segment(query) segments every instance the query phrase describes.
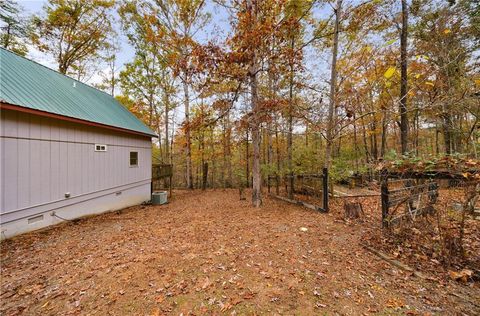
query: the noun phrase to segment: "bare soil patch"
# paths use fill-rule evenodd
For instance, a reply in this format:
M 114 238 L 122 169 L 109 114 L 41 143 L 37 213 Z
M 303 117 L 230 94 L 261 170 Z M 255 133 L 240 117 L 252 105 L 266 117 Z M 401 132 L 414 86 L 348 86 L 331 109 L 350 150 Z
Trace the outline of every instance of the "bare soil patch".
M 444 278 L 421 279 L 394 267 L 361 248 L 362 236 L 380 222 L 367 220 L 380 210 L 375 199 L 365 204 L 366 222 L 346 222 L 342 220 L 342 204 L 333 201 L 331 214 L 323 214 L 266 197 L 263 208 L 257 209 L 250 207 L 250 199 L 239 201 L 238 190 L 213 190 L 209 191 L 176 191 L 170 204 L 162 206 L 140 206 L 84 219 L 77 223 L 68 223 L 43 231 L 26 234 L 1 243 L 0 311 L 2 315 L 88 315 L 206 315 L 307 315 L 330 314 L 353 315 L 369 314 L 392 315 L 422 315 L 426 314 L 463 315 L 480 315 L 480 289 L 477 283 L 464 284 Z

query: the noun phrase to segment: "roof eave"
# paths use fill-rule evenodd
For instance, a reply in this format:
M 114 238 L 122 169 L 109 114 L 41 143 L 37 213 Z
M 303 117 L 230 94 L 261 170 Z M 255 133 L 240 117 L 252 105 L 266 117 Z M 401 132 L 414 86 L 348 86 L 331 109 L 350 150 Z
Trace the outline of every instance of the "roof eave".
M 109 125 L 91 121 L 81 119 L 49 112 L 44 111 L 30 108 L 19 105 L 9 103 L 3 100 L 0 100 L 0 109 L 7 109 L 27 113 L 33 114 L 45 117 L 48 117 L 81 124 L 103 128 L 113 130 L 144 136 L 158 138 L 158 135 L 154 134 L 145 133 L 116 126 Z

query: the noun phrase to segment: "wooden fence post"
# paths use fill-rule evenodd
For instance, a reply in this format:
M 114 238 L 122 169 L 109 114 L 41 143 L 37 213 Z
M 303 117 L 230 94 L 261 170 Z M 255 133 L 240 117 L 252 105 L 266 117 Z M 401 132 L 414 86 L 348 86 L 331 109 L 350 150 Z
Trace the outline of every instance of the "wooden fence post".
M 329 199 L 328 194 L 329 196 L 328 183 L 328 170 L 327 168 L 323 168 L 323 208 L 325 212 L 329 212 L 328 199 Z
M 437 202 L 438 194 L 438 184 L 435 182 L 431 182 L 430 184 L 429 182 L 427 194 L 429 199 L 429 203 L 434 204 Z
M 388 183 L 388 174 L 386 169 L 381 170 L 381 194 L 382 216 L 382 228 L 388 228 L 388 219 L 387 221 L 388 215 L 389 202 Z

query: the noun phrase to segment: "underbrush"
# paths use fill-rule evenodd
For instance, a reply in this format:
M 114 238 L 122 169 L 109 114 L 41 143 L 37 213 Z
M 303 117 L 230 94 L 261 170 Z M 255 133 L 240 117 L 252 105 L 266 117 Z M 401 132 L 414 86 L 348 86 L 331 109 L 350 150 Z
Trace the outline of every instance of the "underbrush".
M 470 196 L 468 189 L 449 189 L 440 191 L 439 201 L 435 204 L 433 210 L 427 214 L 413 218 L 407 218 L 386 229 L 371 229 L 365 238 L 371 246 L 381 249 L 396 258 L 409 264 L 418 270 L 429 271 L 435 274 L 440 273 L 447 274 L 454 278 L 461 278 L 465 281 L 480 280 L 480 220 L 476 219 L 476 215 L 467 207 Z

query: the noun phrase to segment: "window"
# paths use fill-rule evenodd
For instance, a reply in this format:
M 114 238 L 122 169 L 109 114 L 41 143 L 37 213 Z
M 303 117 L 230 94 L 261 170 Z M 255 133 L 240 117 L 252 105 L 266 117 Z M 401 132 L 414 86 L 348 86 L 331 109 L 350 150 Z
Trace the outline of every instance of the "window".
M 138 152 L 130 152 L 130 166 L 138 166 Z
M 107 150 L 107 145 L 101 144 L 95 144 L 95 151 L 98 152 L 106 152 Z

